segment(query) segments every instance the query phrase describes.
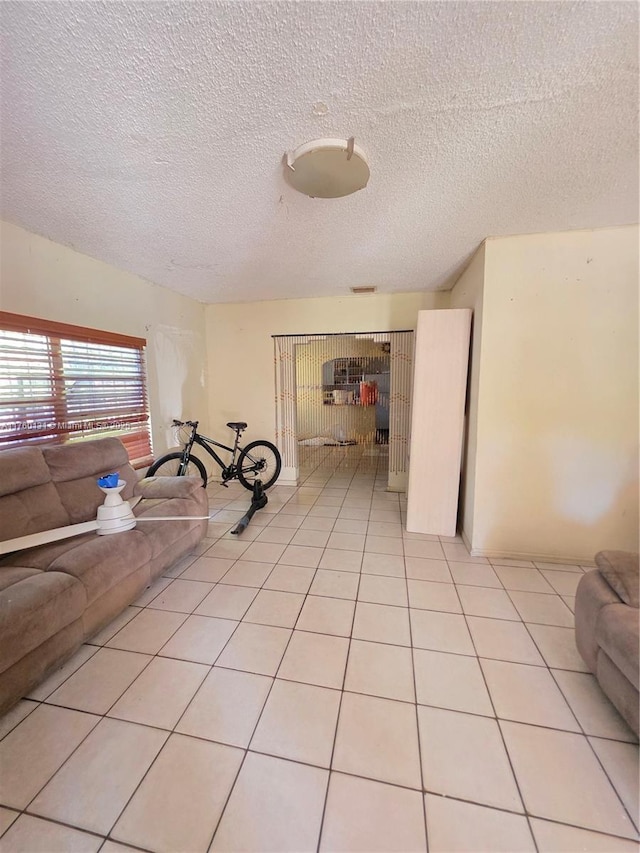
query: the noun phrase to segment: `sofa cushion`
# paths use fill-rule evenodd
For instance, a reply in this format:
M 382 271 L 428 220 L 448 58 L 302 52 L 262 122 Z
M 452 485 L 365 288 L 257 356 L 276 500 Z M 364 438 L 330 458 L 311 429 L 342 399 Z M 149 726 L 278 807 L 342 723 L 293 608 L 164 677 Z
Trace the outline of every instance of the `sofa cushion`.
M 87 635 L 96 631 L 139 595 L 142 589 L 166 567 L 189 551 L 205 534 L 207 521 L 141 522 L 136 529 L 106 536 L 89 533 L 0 557 L 0 711 L 26 693 L 57 662 L 61 662 Z M 105 498 L 96 483 L 97 477 L 116 471 L 128 484 L 123 497 L 131 496 L 138 480 L 118 439 L 109 439 L 38 449 L 9 450 L 0 452 L 0 528 L 4 524 L 4 539 L 91 519 Z M 155 499 L 141 504 L 138 512 L 160 515 L 206 515 L 208 511 L 207 494 L 200 484 L 186 478 L 164 478 L 154 493 Z
M 56 484 L 57 491 L 63 505 L 68 512 L 72 524 L 94 520 L 97 515 L 98 507 L 104 503 L 105 496 L 96 483 L 96 475 L 79 480 Z M 127 481 L 127 487 L 120 493 L 126 501 L 131 495 L 132 489 Z
M 601 687 L 612 703 L 636 735 L 640 734 L 638 691 L 601 648 L 598 657 L 596 676 Z
M 598 652 L 600 647 L 596 635 L 596 627 L 602 608 L 614 604 L 619 604 L 620 600 L 602 576 L 599 570 L 594 569 L 581 577 L 576 591 L 575 608 L 575 634 L 577 647 L 585 662 L 593 673 L 596 673 Z
M 208 504 L 207 495 L 200 477 L 185 476 L 181 477 L 169 477 L 160 476 L 140 479 L 134 488 L 134 494 L 149 499 L 186 498 L 193 496 L 199 499 L 201 494 L 205 497 L 203 505 L 208 513 Z
M 83 585 L 69 575 L 56 572 L 39 573 L 25 577 L 0 590 L 0 673 L 4 671 L 66 626 L 80 618 L 86 606 L 86 595 Z
M 73 523 L 95 519 L 98 506 L 104 502 L 104 495 L 97 485 L 97 478 L 108 473 L 118 472 L 121 479 L 126 481 L 127 485 L 120 495 L 126 500 L 132 496 L 137 477 L 133 468 L 129 465 L 127 453 L 121 442 L 113 437 L 93 441 L 46 447 L 42 451 L 61 501 Z
M 77 578 L 85 587 L 88 605 L 130 574 L 149 563 L 152 555 L 152 549 L 146 537 L 140 532 L 134 529 L 117 534 L 102 536 L 90 533 L 85 541 L 68 540 L 70 547 L 53 560 L 47 570 L 52 571 L 64 572 Z
M 23 566 L 44 571 L 54 571 L 65 572 L 79 579 L 85 587 L 88 603 L 92 602 L 125 577 L 151 561 L 152 549 L 149 538 L 138 530 L 134 529 L 120 533 L 103 536 L 94 533 L 90 533 L 9 555 L 0 562 L 0 574 L 10 566 Z
M 178 498 L 167 500 L 143 500 L 133 510 L 138 520 L 137 529 L 146 536 L 152 549 L 153 557 L 157 557 L 175 541 L 181 539 L 190 528 L 199 529 L 203 524 L 206 528 L 207 519 L 186 521 L 177 520 L 177 518 L 188 516 L 208 516 L 208 504 L 205 490 L 200 487 L 200 491 L 203 496 L 202 501 Z M 174 520 L 149 520 L 149 519 L 173 517 Z
M 80 479 L 85 477 L 110 473 L 118 467 L 128 465 L 128 458 L 125 448 L 117 438 L 106 438 L 84 442 L 73 442 L 62 445 L 45 446 L 42 452 L 46 463 L 51 473 L 51 479 L 57 483 Z
M 129 575 L 89 605 L 83 615 L 82 619 L 84 638 L 88 639 L 112 621 L 115 615 L 121 612 L 130 604 L 136 601 L 150 585 L 151 581 L 149 564 L 147 564 Z
M 44 484 L 30 487 L 14 493 L 0 497 L 0 540 L 12 539 L 54 528 L 65 526 L 69 524 L 69 516 L 65 510 L 53 483 L 49 482 Z
M 38 569 L 28 568 L 20 566 L 12 566 L 4 568 L 0 568 L 0 591 L 1 591 L 21 580 L 41 574 L 41 573 Z
M 640 662 L 639 642 L 640 630 L 638 619 L 638 611 L 624 603 L 607 605 L 601 609 L 596 628 L 596 639 L 599 645 L 625 676 L 634 686 L 638 691 L 640 678 L 639 674 Z
M 36 547 L 8 554 L 0 559 L 0 572 L 6 566 L 25 566 L 45 572 L 51 565 L 55 559 L 68 550 L 82 542 L 91 540 L 97 534 L 87 533 L 79 536 L 54 542 Z
M 0 496 L 11 494 L 33 486 L 41 485 L 51 481 L 51 473 L 44 459 L 42 450 L 34 447 L 5 449 L 0 454 Z
M 595 555 L 595 561 L 600 573 L 624 603 L 636 608 L 640 608 L 639 581 L 639 554 L 621 551 L 602 551 Z
M 0 675 L 0 716 L 22 697 L 28 695 L 35 686 L 54 670 L 59 668 L 83 642 L 82 619 L 79 618 L 51 636 L 47 637 L 40 645 L 22 657 Z

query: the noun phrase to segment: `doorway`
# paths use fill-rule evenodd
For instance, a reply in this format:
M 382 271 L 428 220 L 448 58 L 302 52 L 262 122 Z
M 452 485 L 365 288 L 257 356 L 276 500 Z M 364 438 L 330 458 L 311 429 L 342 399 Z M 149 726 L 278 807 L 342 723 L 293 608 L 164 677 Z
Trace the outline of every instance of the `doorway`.
M 296 398 L 297 436 L 299 446 L 366 445 L 388 445 L 389 423 L 390 343 L 376 343 L 369 338 L 358 338 L 348 335 L 336 335 L 297 346 L 296 354 Z
M 388 470 L 388 488 L 392 491 L 406 491 L 408 465 L 407 459 L 413 355 L 413 331 L 394 332 L 333 333 L 313 335 L 274 336 L 276 377 L 276 436 L 283 458 L 283 477 L 296 482 L 302 465 L 307 471 L 321 456 L 343 454 L 345 461 L 377 456 L 378 471 L 383 463 Z

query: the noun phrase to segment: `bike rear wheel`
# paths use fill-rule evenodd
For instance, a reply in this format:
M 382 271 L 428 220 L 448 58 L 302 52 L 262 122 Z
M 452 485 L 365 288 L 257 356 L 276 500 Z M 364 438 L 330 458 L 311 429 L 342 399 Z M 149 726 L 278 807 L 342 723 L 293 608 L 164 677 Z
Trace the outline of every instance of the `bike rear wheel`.
M 153 463 L 148 470 L 146 476 L 180 476 L 179 471 L 183 457 L 183 453 L 179 452 L 173 452 L 165 455 Z M 186 476 L 200 476 L 203 482 L 205 488 L 207 484 L 207 473 L 204 465 L 200 459 L 190 454 L 188 459 L 186 472 L 181 475 Z
M 239 481 L 246 489 L 253 490 L 255 480 L 261 480 L 264 489 L 267 489 L 275 483 L 281 471 L 281 457 L 277 448 L 268 441 L 254 441 L 243 448 L 238 459 L 238 467 L 237 476 Z

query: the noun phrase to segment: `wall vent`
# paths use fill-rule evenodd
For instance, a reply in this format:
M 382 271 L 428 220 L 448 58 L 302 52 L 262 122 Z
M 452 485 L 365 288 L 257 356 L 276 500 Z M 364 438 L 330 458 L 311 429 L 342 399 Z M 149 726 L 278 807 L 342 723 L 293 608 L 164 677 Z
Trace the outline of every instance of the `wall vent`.
M 374 286 L 361 286 L 357 287 L 351 287 L 350 289 L 353 294 L 371 294 L 376 292 L 377 288 Z

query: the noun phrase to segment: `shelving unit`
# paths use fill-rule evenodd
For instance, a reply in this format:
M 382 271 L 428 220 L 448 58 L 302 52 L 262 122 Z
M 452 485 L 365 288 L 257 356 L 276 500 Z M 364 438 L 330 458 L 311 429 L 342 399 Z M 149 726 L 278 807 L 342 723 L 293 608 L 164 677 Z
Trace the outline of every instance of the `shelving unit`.
M 360 400 L 361 388 L 361 383 L 372 379 L 377 372 L 388 373 L 388 371 L 380 371 L 381 359 L 366 357 L 358 357 L 354 358 L 339 358 L 323 364 L 323 405 L 352 406 L 366 406 L 375 405 L 375 399 L 364 403 Z M 336 402 L 333 391 L 353 391 L 353 400 L 346 402 Z
M 333 384 L 337 386 L 340 385 L 358 385 L 363 380 L 364 374 L 363 359 L 352 359 L 342 358 L 334 360 L 334 369 Z

